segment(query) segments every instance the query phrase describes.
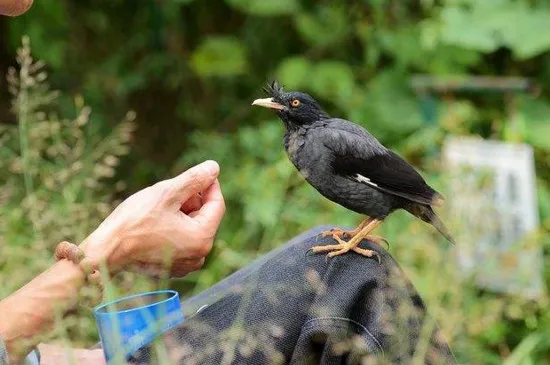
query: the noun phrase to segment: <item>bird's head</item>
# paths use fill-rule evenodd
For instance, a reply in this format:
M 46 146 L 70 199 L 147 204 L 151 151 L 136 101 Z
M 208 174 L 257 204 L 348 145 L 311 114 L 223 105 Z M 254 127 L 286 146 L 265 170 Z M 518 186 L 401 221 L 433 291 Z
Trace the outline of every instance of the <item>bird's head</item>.
M 262 99 L 257 99 L 253 101 L 252 105 L 261 106 L 275 110 L 288 129 L 293 129 L 312 124 L 318 121 L 329 117 L 327 113 L 322 109 L 313 97 L 305 93 L 299 92 L 285 92 L 276 80 L 263 89 L 270 97 Z

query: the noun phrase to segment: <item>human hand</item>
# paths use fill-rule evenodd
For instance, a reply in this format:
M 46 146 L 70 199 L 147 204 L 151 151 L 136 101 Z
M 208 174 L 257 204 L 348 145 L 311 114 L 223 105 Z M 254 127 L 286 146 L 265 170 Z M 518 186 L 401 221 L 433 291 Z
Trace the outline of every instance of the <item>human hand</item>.
M 89 259 L 94 263 L 105 262 L 109 272 L 113 274 L 121 270 L 134 270 L 147 273 L 155 276 L 167 271 L 173 276 L 180 277 L 203 266 L 205 257 L 210 251 L 221 220 L 225 211 L 225 205 L 218 180 L 219 166 L 215 161 L 206 161 L 171 179 L 165 180 L 135 193 L 118 206 L 82 244 L 81 248 Z
M 68 365 L 72 364 L 85 365 L 105 365 L 105 357 L 102 349 L 76 349 L 64 348 L 58 345 L 40 344 L 38 347 L 41 356 L 40 363 L 42 365 Z
M 0 0 L 0 15 L 15 16 L 20 15 L 27 11 L 31 6 L 34 0 Z

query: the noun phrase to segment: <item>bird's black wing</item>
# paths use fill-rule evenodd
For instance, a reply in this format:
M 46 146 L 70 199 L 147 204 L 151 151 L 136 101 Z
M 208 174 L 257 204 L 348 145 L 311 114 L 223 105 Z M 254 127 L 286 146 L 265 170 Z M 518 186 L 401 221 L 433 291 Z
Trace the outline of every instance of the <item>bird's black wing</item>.
M 428 185 L 418 172 L 398 155 L 383 146 L 369 133 L 363 128 L 350 122 L 340 119 L 330 119 L 323 128 L 317 129 L 315 137 L 319 138 L 325 146 L 333 152 L 331 163 L 334 173 L 354 180 L 358 182 L 367 184 L 381 191 L 407 199 L 418 203 L 431 205 L 442 200 L 442 196 Z

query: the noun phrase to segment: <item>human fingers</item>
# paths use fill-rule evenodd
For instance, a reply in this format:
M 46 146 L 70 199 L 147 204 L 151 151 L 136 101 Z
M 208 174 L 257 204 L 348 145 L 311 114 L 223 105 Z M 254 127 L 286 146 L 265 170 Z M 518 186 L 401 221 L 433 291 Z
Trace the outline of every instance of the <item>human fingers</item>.
M 33 0 L 0 0 L 0 15 L 15 16 L 21 15 L 25 12 L 32 6 Z
M 199 210 L 201 208 L 202 204 L 202 198 L 200 193 L 197 193 L 182 204 L 180 211 L 188 215 Z
M 175 260 L 172 264 L 170 272 L 170 277 L 182 277 L 186 275 L 191 272 L 199 270 L 203 266 L 205 261 L 205 257 L 201 257 L 203 258 L 191 260 L 187 259 Z
M 158 263 L 144 263 L 144 262 L 133 264 L 130 270 L 154 278 L 160 278 L 168 273 L 172 277 L 183 277 L 189 273 L 200 269 L 204 265 L 205 257 L 201 257 L 199 258 L 182 258 L 176 259 L 172 262 L 165 262 L 164 264 Z
M 203 205 L 197 213 L 194 218 L 205 230 L 210 230 L 213 236 L 217 230 L 225 212 L 225 204 L 219 181 L 216 179 L 212 185 L 203 193 Z
M 165 181 L 165 183 L 170 185 L 170 192 L 167 197 L 168 204 L 176 204 L 180 205 L 194 195 L 203 191 L 214 182 L 218 175 L 220 169 L 217 162 L 209 160 L 204 162 L 189 169 L 177 176 L 171 179 Z

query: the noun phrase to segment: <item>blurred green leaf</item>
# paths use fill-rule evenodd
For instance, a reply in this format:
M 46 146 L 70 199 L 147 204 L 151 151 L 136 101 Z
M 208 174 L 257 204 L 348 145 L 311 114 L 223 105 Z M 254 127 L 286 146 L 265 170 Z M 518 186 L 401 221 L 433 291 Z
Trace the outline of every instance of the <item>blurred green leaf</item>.
M 244 211 L 244 219 L 247 224 L 259 224 L 265 227 L 274 227 L 280 220 L 281 209 L 285 203 L 285 196 L 288 178 L 292 172 L 291 167 L 286 159 L 281 159 L 279 163 L 285 169 L 279 169 L 277 164 L 258 170 L 251 166 L 243 172 L 245 177 L 251 181 L 255 181 L 255 183 L 248 186 L 248 190 L 247 194 L 243 195 Z M 278 181 L 278 184 L 273 184 L 274 181 Z
M 538 209 L 540 216 L 540 221 L 550 223 L 550 186 L 546 182 L 539 178 L 537 181 L 537 191 L 538 205 Z
M 299 3 L 295 0 L 278 0 L 274 1 L 258 0 L 225 0 L 228 4 L 243 12 L 249 13 L 254 15 L 263 16 L 271 16 L 292 14 L 299 10 Z
M 530 96 L 517 98 L 517 113 L 524 121 L 524 129 L 525 141 L 537 148 L 550 152 L 550 139 L 546 137 L 550 134 L 550 104 L 543 100 L 534 98 Z
M 312 45 L 323 46 L 332 44 L 345 38 L 350 30 L 346 18 L 347 8 L 342 5 L 329 4 L 315 7 L 315 11 L 311 13 L 300 13 L 295 18 L 296 29 L 303 39 Z
M 550 138 L 547 137 L 550 136 L 550 123 L 546 124 L 536 124 L 529 127 L 528 133 L 529 137 L 529 142 L 536 148 L 540 148 L 550 152 Z
M 442 39 L 447 43 L 487 53 L 493 51 L 502 46 L 510 48 L 518 58 L 526 58 L 533 57 L 550 49 L 550 35 L 547 31 L 550 17 L 550 9 L 543 4 L 532 6 L 524 1 L 499 0 L 483 1 L 471 2 L 469 7 L 458 5 L 446 7 L 442 10 L 441 19 L 443 24 Z M 510 24 L 514 24 L 513 28 Z
M 347 102 L 352 97 L 355 85 L 354 75 L 349 65 L 342 62 L 332 61 L 324 61 L 317 64 L 314 69 L 310 81 L 311 88 L 315 93 L 328 100 L 332 100 L 336 102 Z
M 277 70 L 278 80 L 290 89 L 297 89 L 303 87 L 311 78 L 313 66 L 308 60 L 303 57 L 294 57 L 285 59 L 281 62 Z
M 543 333 L 534 333 L 523 339 L 519 345 L 515 348 L 510 356 L 504 361 L 502 365 L 525 365 L 530 362 L 528 358 L 533 351 L 536 347 L 545 337 Z M 548 334 L 545 335 L 548 336 Z
M 215 37 L 210 37 L 203 41 L 199 47 L 193 53 L 191 57 L 191 63 L 194 70 L 198 75 L 203 77 L 208 76 L 234 76 L 245 72 L 247 68 L 246 51 L 241 42 L 236 38 L 229 36 L 219 36 Z
M 455 7 L 449 7 L 442 10 L 441 18 L 443 23 L 443 30 L 442 37 L 443 41 L 449 44 L 457 45 L 468 49 L 472 49 L 484 52 L 490 52 L 496 50 L 499 45 L 499 40 L 495 36 L 494 26 L 491 22 L 498 14 L 498 9 L 496 14 L 491 9 L 487 12 L 476 11 L 476 12 L 468 10 L 462 7 L 457 6 Z
M 514 23 L 514 27 L 505 27 L 506 31 L 503 36 L 505 44 L 511 48 L 516 56 L 520 59 L 528 59 L 539 55 L 550 50 L 550 32 L 548 32 L 548 25 L 550 21 L 550 9 L 529 9 L 525 3 L 517 3 L 517 9 L 511 9 L 511 12 L 509 21 Z
M 348 113 L 348 118 L 357 122 L 368 128 L 375 136 L 383 141 L 388 142 L 399 140 L 424 124 L 422 117 L 419 100 L 408 89 L 404 87 L 408 80 L 407 76 L 400 72 L 392 70 L 378 73 L 369 83 L 362 94 L 362 99 L 356 108 L 351 109 Z
M 11 44 L 14 49 L 19 46 L 21 39 L 21 35 L 25 35 L 29 36 L 33 43 L 33 51 L 36 56 L 48 63 L 50 67 L 58 68 L 62 68 L 65 59 L 66 53 L 70 45 L 67 41 L 67 36 L 70 36 L 69 31 L 69 16 L 67 8 L 67 4 L 61 1 L 51 1 L 46 0 L 37 2 L 33 5 L 32 10 L 36 17 L 40 18 L 40 22 L 33 21 L 27 17 L 16 17 L 10 21 L 10 27 L 13 31 L 8 33 L 11 37 Z M 62 36 L 65 38 L 65 42 L 52 42 L 50 39 Z
M 401 66 L 407 66 L 411 64 L 420 65 L 427 60 L 427 53 L 422 49 L 420 41 L 420 28 L 416 25 L 414 26 L 405 26 L 393 31 L 381 31 L 378 39 L 383 49 L 391 54 Z

